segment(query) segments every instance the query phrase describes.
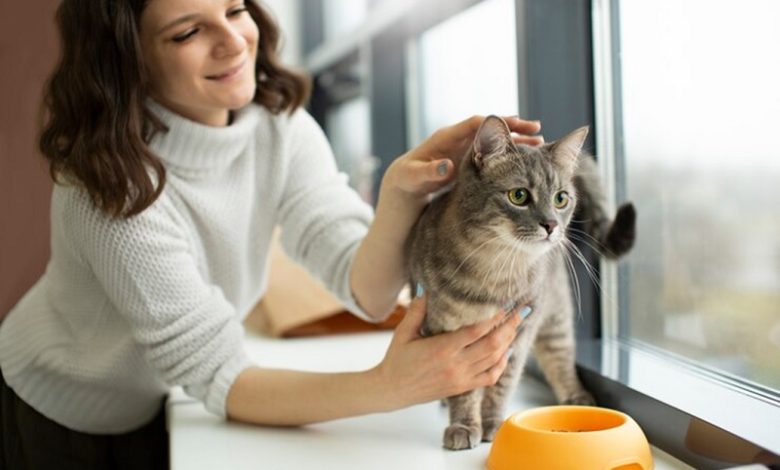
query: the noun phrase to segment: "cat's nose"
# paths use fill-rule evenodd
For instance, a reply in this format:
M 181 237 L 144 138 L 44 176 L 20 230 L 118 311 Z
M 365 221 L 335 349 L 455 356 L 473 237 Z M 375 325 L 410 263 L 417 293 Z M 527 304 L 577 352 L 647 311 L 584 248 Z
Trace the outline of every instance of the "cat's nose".
M 549 236 L 551 234 L 557 226 L 558 224 L 556 221 L 552 220 L 548 220 L 540 222 L 540 225 L 545 229 Z

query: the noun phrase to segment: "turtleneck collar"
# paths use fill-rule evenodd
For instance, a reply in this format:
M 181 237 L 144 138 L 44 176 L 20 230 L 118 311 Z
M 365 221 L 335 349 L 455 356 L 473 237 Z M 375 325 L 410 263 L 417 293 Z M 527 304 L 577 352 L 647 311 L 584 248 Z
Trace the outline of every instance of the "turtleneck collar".
M 257 128 L 258 116 L 256 106 L 252 104 L 233 112 L 233 121 L 225 127 L 214 127 L 192 121 L 173 112 L 152 99 L 146 99 L 147 107 L 169 128 L 168 132 L 159 132 L 150 143 L 150 147 L 163 161 L 170 170 L 191 175 L 208 174 L 228 166 L 245 150 Z

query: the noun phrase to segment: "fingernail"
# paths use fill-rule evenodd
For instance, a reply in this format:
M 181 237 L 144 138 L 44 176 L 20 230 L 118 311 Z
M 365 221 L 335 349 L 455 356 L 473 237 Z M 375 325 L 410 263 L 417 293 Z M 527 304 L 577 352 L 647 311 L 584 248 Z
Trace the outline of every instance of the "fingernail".
M 415 297 L 420 297 L 424 294 L 424 290 L 421 284 L 417 282 L 416 287 Z
M 439 176 L 442 176 L 446 175 L 447 171 L 447 162 L 445 161 L 443 162 L 442 162 L 437 166 L 437 170 L 436 170 Z
M 533 309 L 529 306 L 527 306 L 523 308 L 523 309 L 519 311 L 519 315 L 521 319 L 526 319 L 533 311 Z

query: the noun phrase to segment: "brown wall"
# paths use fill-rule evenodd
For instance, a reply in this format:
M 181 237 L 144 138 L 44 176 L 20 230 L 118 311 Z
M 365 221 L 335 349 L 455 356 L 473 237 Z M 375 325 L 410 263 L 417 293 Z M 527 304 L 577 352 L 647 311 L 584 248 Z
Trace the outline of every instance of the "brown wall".
M 46 165 L 37 151 L 36 123 L 43 85 L 56 60 L 58 53 L 58 42 L 54 21 L 54 12 L 60 0 L 40 0 L 28 1 L 2 0 L 0 4 L 0 318 L 4 317 L 10 309 L 43 272 L 49 255 L 49 204 L 51 188 Z

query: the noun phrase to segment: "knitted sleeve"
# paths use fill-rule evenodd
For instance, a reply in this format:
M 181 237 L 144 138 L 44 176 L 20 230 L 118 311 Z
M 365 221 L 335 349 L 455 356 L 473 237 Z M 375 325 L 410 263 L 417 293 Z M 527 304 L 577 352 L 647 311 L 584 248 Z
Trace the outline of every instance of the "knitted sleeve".
M 358 246 L 366 234 L 374 212 L 347 183 L 347 175 L 338 172 L 330 146 L 323 132 L 311 116 L 304 111 L 299 111 L 291 117 L 287 138 L 290 143 L 289 166 L 282 196 L 279 222 L 282 227 L 282 246 L 290 256 L 305 267 L 345 304 L 346 308 L 363 319 L 373 321 L 357 304 L 351 292 L 349 276 Z
M 243 331 L 232 306 L 224 297 L 220 288 L 208 282 L 199 272 L 191 249 L 171 202 L 164 193 L 150 208 L 130 219 L 112 219 L 97 211 L 82 190 L 74 189 L 67 207 L 66 227 L 75 252 L 90 266 L 98 283 L 118 311 L 126 320 L 136 342 L 142 347 L 146 359 L 169 385 L 181 385 L 188 394 L 202 401 L 209 411 L 224 417 L 227 393 L 238 374 L 252 364 L 243 348 Z

